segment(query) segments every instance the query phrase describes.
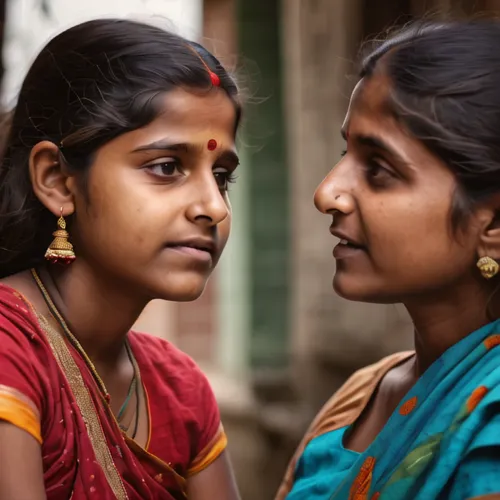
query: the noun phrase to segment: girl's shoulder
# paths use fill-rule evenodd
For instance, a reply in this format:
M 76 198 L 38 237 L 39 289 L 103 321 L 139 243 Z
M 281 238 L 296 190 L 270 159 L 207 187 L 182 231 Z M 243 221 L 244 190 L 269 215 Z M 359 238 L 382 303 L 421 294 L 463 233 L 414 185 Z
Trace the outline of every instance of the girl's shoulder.
M 41 343 L 45 344 L 35 309 L 28 299 L 17 290 L 9 286 L 4 283 L 0 282 L 0 333 L 4 336 L 8 336 L 19 339 L 23 338 L 28 340 L 30 344 L 37 345 Z
M 131 331 L 129 334 L 129 340 L 133 350 L 134 354 L 138 359 L 139 365 L 146 365 L 146 368 L 151 368 L 162 371 L 167 371 L 171 374 L 178 372 L 201 372 L 194 360 L 188 355 L 175 346 L 174 344 L 162 338 L 146 333 Z
M 150 410 L 154 424 L 151 452 L 159 457 L 177 457 L 174 461 L 182 471 L 188 474 L 198 472 L 212 463 L 226 447 L 226 437 L 221 424 L 219 409 L 208 379 L 190 357 L 168 341 L 151 335 L 132 332 L 129 335 L 130 344 L 137 361 L 147 394 Z M 166 443 L 172 443 L 166 451 Z
M 129 341 L 141 372 L 141 376 L 149 387 L 154 387 L 154 393 L 168 395 L 176 399 L 179 403 L 196 406 L 200 404 L 200 399 L 212 398 L 212 392 L 207 378 L 193 359 L 170 342 L 166 340 L 152 335 L 132 331 L 129 335 Z

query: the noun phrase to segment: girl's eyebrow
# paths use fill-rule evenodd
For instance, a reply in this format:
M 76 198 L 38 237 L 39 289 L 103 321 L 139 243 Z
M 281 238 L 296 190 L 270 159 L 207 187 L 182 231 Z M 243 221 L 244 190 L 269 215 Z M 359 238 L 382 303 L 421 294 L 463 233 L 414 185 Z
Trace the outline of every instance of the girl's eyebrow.
M 132 151 L 134 153 L 139 152 L 156 150 L 179 151 L 188 152 L 196 148 L 195 146 L 185 143 L 172 143 L 166 139 L 162 139 L 136 148 Z M 237 165 L 241 164 L 238 156 L 235 151 L 231 150 L 225 150 L 220 154 L 219 158 L 229 161 Z
M 186 143 L 174 143 L 170 142 L 166 139 L 161 139 L 134 149 L 132 152 L 137 152 L 153 150 L 166 150 L 183 151 L 187 152 L 192 148 Z

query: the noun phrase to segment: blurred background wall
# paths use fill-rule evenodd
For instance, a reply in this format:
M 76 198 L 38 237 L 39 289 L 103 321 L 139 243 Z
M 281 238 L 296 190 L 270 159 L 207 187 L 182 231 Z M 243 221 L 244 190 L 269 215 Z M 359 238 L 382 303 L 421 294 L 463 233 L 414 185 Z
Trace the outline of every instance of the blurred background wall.
M 0 36 L 3 40 L 2 103 L 7 108 L 13 105 L 24 72 L 47 39 L 66 27 L 86 19 L 105 16 L 142 18 L 160 23 L 192 39 L 199 39 L 238 74 L 248 99 L 244 126 L 240 138 L 240 153 L 244 160 L 231 195 L 234 213 L 232 238 L 218 269 L 201 299 L 188 305 L 154 301 L 139 320 L 137 328 L 166 338 L 194 357 L 208 375 L 218 399 L 230 443 L 230 449 L 244 500 L 271 500 L 295 446 L 314 414 L 351 372 L 389 353 L 411 346 L 411 331 L 407 316 L 399 306 L 373 306 L 346 302 L 335 296 L 330 285 L 335 266 L 331 254 L 334 243 L 328 231 L 329 220 L 315 211 L 312 200 L 316 186 L 337 161 L 344 146 L 339 133 L 350 93 L 356 81 L 356 60 L 361 43 L 384 30 L 428 13 L 500 11 L 500 0 L 84 0 L 0 0 Z

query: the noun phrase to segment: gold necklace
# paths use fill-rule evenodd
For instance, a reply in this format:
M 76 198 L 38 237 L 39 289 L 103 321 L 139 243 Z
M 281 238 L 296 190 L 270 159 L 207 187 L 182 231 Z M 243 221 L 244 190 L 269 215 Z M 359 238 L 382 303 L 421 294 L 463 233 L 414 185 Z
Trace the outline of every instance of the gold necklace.
M 72 333 L 63 317 L 59 312 L 37 272 L 33 267 L 31 271 L 33 277 L 50 311 L 55 317 L 61 326 L 67 338 L 82 357 L 87 365 L 97 383 L 106 402 L 109 407 L 110 401 L 110 396 L 104 383 L 98 373 L 92 361 L 88 356 L 76 337 Z M 125 346 L 134 370 L 134 377 L 136 380 L 136 384 L 139 385 L 141 381 L 140 373 L 138 365 L 127 339 Z M 136 418 L 138 419 L 138 414 Z

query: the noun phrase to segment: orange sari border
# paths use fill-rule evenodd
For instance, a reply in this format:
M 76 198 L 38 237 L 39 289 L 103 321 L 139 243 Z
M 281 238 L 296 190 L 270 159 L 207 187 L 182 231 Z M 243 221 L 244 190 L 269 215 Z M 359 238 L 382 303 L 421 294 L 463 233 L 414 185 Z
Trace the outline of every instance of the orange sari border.
M 193 461 L 187 472 L 188 477 L 196 474 L 207 468 L 210 465 L 223 453 L 227 446 L 227 437 L 223 428 L 222 424 L 220 424 L 218 431 L 208 444 Z
M 490 494 L 482 496 L 470 498 L 467 500 L 500 500 L 500 493 L 492 493 L 494 494 Z
M 0 385 L 0 419 L 9 423 L 27 432 L 41 444 L 43 441 L 41 433 L 41 427 L 40 416 L 35 404 L 23 394 L 15 389 L 4 385 Z

